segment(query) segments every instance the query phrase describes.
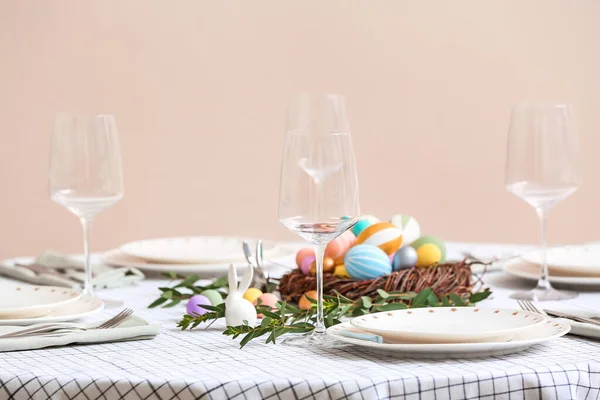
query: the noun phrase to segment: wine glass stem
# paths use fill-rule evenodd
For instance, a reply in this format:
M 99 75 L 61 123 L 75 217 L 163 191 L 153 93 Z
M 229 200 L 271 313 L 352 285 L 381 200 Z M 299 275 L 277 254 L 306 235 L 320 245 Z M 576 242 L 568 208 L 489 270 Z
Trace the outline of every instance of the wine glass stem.
M 537 288 L 543 290 L 547 289 L 551 289 L 551 285 L 548 279 L 547 251 L 546 227 L 547 217 L 547 211 L 542 208 L 536 208 L 536 211 L 540 220 L 541 236 L 541 252 L 542 270 L 542 274 L 537 284 Z
M 91 229 L 92 221 L 85 218 L 81 218 L 81 221 L 83 229 L 84 251 L 84 269 L 85 277 L 83 290 L 83 294 L 91 296 L 93 295 L 92 271 L 92 267 L 90 261 L 89 241 L 91 234 Z
M 317 318 L 314 331 L 317 334 L 325 334 L 326 328 L 324 323 L 323 308 L 323 266 L 324 256 L 326 244 L 323 244 L 315 246 L 316 269 L 317 291 Z

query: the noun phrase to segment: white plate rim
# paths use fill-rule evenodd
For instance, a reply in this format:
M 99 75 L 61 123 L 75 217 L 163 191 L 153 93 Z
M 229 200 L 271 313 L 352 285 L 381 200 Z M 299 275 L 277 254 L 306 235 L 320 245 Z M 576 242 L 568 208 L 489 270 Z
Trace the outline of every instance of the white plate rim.
M 216 264 L 242 261 L 245 259 L 240 245 L 240 253 L 238 256 L 210 257 L 199 258 L 195 257 L 183 257 L 157 256 L 145 254 L 135 249 L 136 246 L 147 246 L 157 242 L 176 241 L 205 240 L 228 240 L 241 242 L 245 240 L 251 243 L 255 243 L 260 239 L 256 238 L 236 236 L 210 236 L 185 236 L 171 237 L 153 238 L 130 241 L 118 247 L 125 254 L 157 263 L 170 264 Z M 278 251 L 279 245 L 275 240 L 263 240 L 263 246 L 265 243 L 274 244 L 271 248 L 263 251 L 263 258 L 270 257 L 270 254 Z
M 19 326 L 23 326 L 40 323 L 44 323 L 63 322 L 76 320 L 102 311 L 105 307 L 104 303 L 101 299 L 97 298 L 95 299 L 100 303 L 96 308 L 88 310 L 84 312 L 59 316 L 52 316 L 52 314 L 39 317 L 32 318 L 10 319 L 0 319 L 0 326 L 14 325 Z M 87 296 L 82 296 L 74 302 L 85 301 Z
M 452 339 L 459 339 L 465 333 L 450 334 L 437 332 L 419 331 L 405 331 L 393 329 L 377 328 L 372 328 L 365 326 L 360 326 L 357 321 L 371 317 L 381 315 L 413 313 L 415 312 L 424 313 L 431 313 L 438 309 L 451 312 L 454 310 L 472 310 L 471 315 L 484 315 L 475 313 L 481 310 L 486 310 L 483 312 L 504 313 L 510 314 L 517 313 L 523 314 L 530 316 L 541 317 L 540 321 L 523 326 L 480 333 L 469 333 L 468 336 L 474 338 L 478 337 L 481 338 L 511 334 L 531 328 L 546 321 L 546 318 L 537 313 L 521 310 L 502 308 L 474 307 L 465 306 L 463 307 L 447 307 L 427 308 L 405 309 L 379 312 L 352 318 L 349 322 L 355 327 L 371 333 L 377 334 L 381 336 L 391 335 L 406 334 L 410 336 L 435 337 L 443 336 Z
M 600 277 L 567 277 L 563 276 L 549 275 L 548 278 L 551 283 L 592 286 L 600 286 Z M 517 268 L 518 265 L 524 262 L 524 260 L 517 258 L 518 259 L 506 261 L 503 267 L 504 271 L 511 275 L 525 279 L 535 281 L 539 280 L 540 276 L 536 274 L 532 274 Z
M 586 247 L 600 249 L 599 243 L 588 243 L 590 244 L 575 245 L 571 245 L 551 247 L 547 249 L 547 261 L 548 266 L 556 270 L 567 272 L 575 270 L 596 273 L 600 274 L 600 262 L 595 263 L 592 265 L 577 264 L 577 260 L 560 260 L 560 262 L 553 261 L 552 256 L 553 252 L 563 253 L 573 249 L 585 250 Z M 540 257 L 541 251 L 538 250 L 523 253 L 520 257 L 523 261 L 534 264 L 540 264 Z
M 75 301 L 81 298 L 82 294 L 74 289 L 65 287 L 38 285 L 24 283 L 18 285 L 12 286 L 6 289 L 14 289 L 15 291 L 19 291 L 23 288 L 38 290 L 42 289 L 45 291 L 49 290 L 65 291 L 75 295 L 63 300 L 55 301 L 55 302 L 22 307 L 2 308 L 0 306 L 0 315 L 20 313 L 30 313 L 40 309 L 46 310 L 47 309 L 52 309 Z
M 515 348 L 527 347 L 559 338 L 569 333 L 571 329 L 570 325 L 566 321 L 554 320 L 547 320 L 546 323 L 554 323 L 560 325 L 561 331 L 547 336 L 530 339 L 513 340 L 504 342 L 486 342 L 464 343 L 379 343 L 366 340 L 353 338 L 337 334 L 335 331 L 345 327 L 352 328 L 353 326 L 348 321 L 332 326 L 327 329 L 327 333 L 333 336 L 337 340 L 360 346 L 383 350 L 388 350 L 396 352 L 414 353 L 475 353 L 510 349 Z

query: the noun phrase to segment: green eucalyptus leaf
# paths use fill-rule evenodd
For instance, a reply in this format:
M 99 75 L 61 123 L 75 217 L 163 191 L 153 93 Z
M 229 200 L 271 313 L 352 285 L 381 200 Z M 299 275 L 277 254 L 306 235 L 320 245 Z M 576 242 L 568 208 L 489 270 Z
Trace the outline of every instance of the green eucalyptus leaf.
M 160 297 L 149 305 L 148 308 L 153 308 L 167 301 L 169 299 L 161 297 Z
M 363 305 L 366 308 L 370 308 L 372 304 L 371 298 L 367 296 L 363 296 L 361 297 Z
M 450 300 L 457 306 L 465 306 L 467 305 L 464 301 L 458 294 L 454 293 L 450 293 L 449 296 Z

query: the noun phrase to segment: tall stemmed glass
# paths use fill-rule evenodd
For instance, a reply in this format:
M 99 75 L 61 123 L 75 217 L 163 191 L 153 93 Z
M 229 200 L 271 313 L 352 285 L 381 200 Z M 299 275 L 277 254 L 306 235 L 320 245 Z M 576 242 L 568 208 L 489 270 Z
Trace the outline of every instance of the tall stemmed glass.
M 99 212 L 120 200 L 123 195 L 123 186 L 121 152 L 115 120 L 112 115 L 80 115 L 64 114 L 56 117 L 52 142 L 49 181 L 49 189 L 52 200 L 64 206 L 79 218 L 82 223 L 85 261 L 85 276 L 83 294 L 93 295 L 92 270 L 90 259 L 89 243 L 92 222 Z
M 314 246 L 316 259 L 317 299 L 317 314 L 314 331 L 308 335 L 287 339 L 285 343 L 302 346 L 331 346 L 335 341 L 327 335 L 323 317 L 323 266 L 324 252 L 328 243 L 358 222 L 359 210 L 358 181 L 349 123 L 347 118 L 344 98 L 336 94 L 302 94 L 295 96 L 289 108 L 281 173 L 279 207 L 279 219 L 282 224 Z
M 551 285 L 548 279 L 546 228 L 547 214 L 552 207 L 575 192 L 580 183 L 578 132 L 574 119 L 572 106 L 563 104 L 523 103 L 515 106 L 512 111 L 507 146 L 506 172 L 505 183 L 508 190 L 534 207 L 539 217 L 541 226 L 541 254 L 542 274 L 535 288 L 529 291 L 513 293 L 510 297 L 541 301 L 570 299 L 577 296 L 576 292 L 555 290 Z

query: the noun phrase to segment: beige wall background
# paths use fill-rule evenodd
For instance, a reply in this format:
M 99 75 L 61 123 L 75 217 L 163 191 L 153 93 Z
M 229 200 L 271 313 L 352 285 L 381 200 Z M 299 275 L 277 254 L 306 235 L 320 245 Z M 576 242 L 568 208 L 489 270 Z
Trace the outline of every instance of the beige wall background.
M 593 0 L 428 1 L 376 0 L 370 1 L 194 0 L 162 1 L 140 0 L 65 1 L 0 0 L 0 257 L 31 254 L 50 248 L 65 251 L 81 251 L 81 233 L 78 219 L 47 198 L 47 169 L 53 114 L 66 110 L 86 110 L 116 114 L 122 142 L 126 193 L 120 204 L 100 214 L 94 226 L 93 249 L 102 251 L 132 239 L 178 235 L 243 235 L 294 239 L 277 221 L 278 176 L 286 105 L 291 92 L 306 88 L 336 91 L 347 96 L 357 155 L 363 212 L 386 218 L 398 212 L 416 216 L 424 231 L 452 241 L 536 242 L 537 220 L 531 207 L 504 191 L 503 182 L 506 131 L 511 104 L 526 98 L 556 99 L 574 104 L 583 146 L 583 186 L 574 196 L 556 207 L 550 215 L 550 240 L 569 243 L 599 238 L 600 162 L 600 2 Z

